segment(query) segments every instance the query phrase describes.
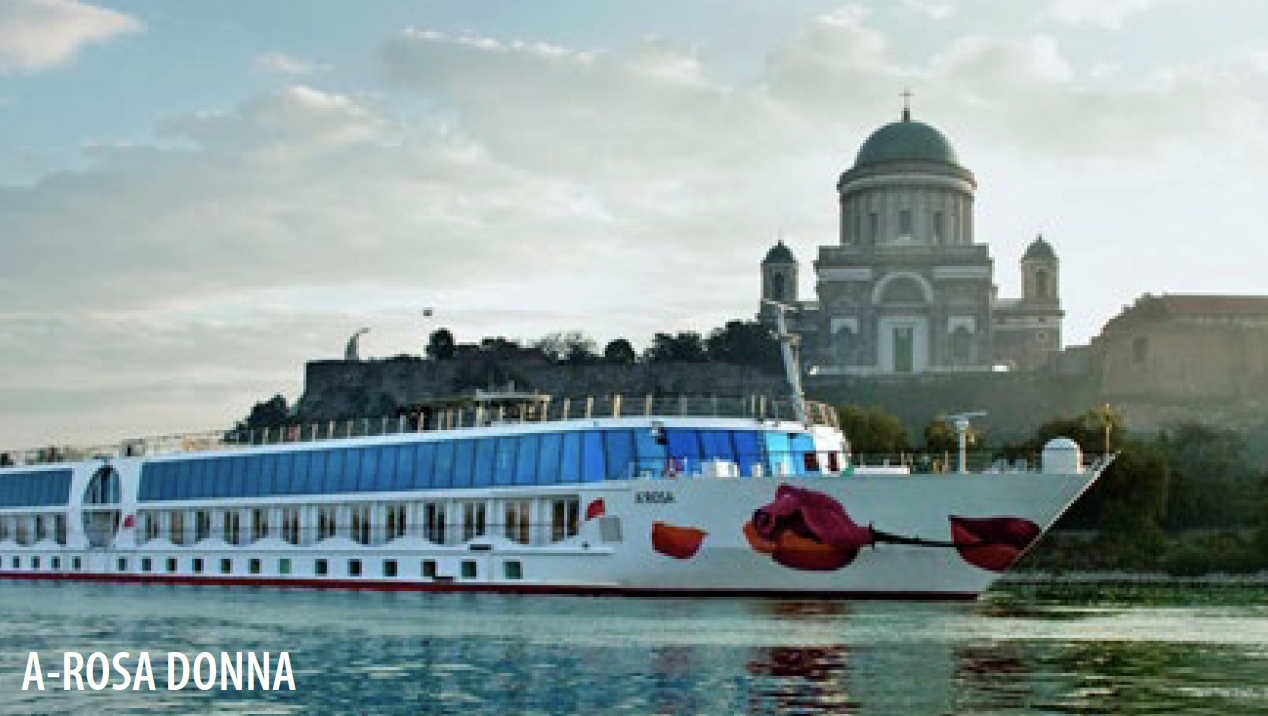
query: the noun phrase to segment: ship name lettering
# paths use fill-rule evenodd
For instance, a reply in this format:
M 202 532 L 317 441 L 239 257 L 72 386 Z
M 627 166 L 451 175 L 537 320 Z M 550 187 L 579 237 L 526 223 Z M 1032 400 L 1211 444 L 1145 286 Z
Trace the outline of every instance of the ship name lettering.
M 636 503 L 643 504 L 666 504 L 675 503 L 676 501 L 673 493 L 668 491 L 641 491 L 636 493 L 635 499 Z

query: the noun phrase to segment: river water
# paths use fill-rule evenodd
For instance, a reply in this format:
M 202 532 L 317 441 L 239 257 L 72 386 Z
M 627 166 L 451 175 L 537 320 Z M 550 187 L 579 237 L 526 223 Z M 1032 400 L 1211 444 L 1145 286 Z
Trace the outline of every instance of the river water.
M 714 714 L 1268 714 L 1268 594 L 1231 604 L 1205 598 L 1201 606 L 1085 606 L 995 598 L 967 604 L 604 598 L 277 590 L 254 588 L 0 582 L 0 610 L 5 626 L 0 643 L 0 713 L 101 713 Z M 267 652 L 275 660 L 285 650 L 296 690 L 199 689 L 192 680 L 181 690 L 168 690 L 168 652 L 182 652 L 192 664 L 199 652 Z M 44 671 L 60 671 L 66 652 L 130 653 L 119 663 L 132 672 L 142 651 L 152 660 L 155 690 L 113 689 L 124 682 L 121 672 L 93 671 L 103 690 L 64 690 L 63 679 L 44 677 L 45 690 L 22 689 L 34 650 Z

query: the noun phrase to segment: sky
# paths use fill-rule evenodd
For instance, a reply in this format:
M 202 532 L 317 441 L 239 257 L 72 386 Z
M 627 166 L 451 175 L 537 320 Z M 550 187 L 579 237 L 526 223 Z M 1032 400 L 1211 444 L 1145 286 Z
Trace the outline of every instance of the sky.
M 363 357 L 422 353 L 429 332 L 444 325 L 463 342 L 490 335 L 529 340 L 553 331 L 582 330 L 601 342 L 624 336 L 643 346 L 655 331 L 707 330 L 757 309 L 760 258 L 781 236 L 803 262 L 803 298 L 814 292 L 810 266 L 818 247 L 837 242 L 835 182 L 871 131 L 898 118 L 904 89 L 912 91 L 913 116 L 942 130 L 977 179 L 976 241 L 990 245 L 1000 297 L 1019 295 L 1018 261 L 1027 244 L 1041 232 L 1060 254 L 1066 344 L 1086 343 L 1118 311 L 1144 293 L 1268 294 L 1262 169 L 1268 162 L 1268 5 L 1257 0 L 881 0 L 849 3 L 814 0 L 363 0 L 0 0 L 0 448 L 80 443 L 226 427 L 273 393 L 299 398 L 305 360 L 341 357 L 347 337 L 364 326 Z

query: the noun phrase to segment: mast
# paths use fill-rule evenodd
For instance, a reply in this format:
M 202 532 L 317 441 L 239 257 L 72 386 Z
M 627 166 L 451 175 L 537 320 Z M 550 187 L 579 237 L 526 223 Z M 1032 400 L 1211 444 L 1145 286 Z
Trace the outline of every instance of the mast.
M 777 332 L 777 336 L 781 346 L 781 352 L 787 380 L 791 390 L 791 400 L 795 416 L 798 421 L 806 425 L 809 421 L 800 378 L 800 371 L 793 345 L 797 338 L 787 332 L 785 318 L 785 311 L 791 310 L 791 306 L 768 299 L 762 299 L 765 303 L 775 308 Z

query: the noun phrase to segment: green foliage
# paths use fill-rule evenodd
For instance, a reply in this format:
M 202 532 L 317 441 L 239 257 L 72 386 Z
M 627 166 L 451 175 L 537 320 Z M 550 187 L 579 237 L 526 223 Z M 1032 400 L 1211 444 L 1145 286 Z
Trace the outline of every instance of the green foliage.
M 945 452 L 958 450 L 958 437 L 957 432 L 953 424 L 947 420 L 945 414 L 939 414 L 924 427 L 923 432 L 925 450 L 932 452 Z M 966 444 L 969 449 L 982 445 L 984 441 L 983 431 L 975 425 L 970 425 L 966 435 Z
M 456 342 L 452 333 L 446 328 L 439 328 L 431 333 L 426 349 L 426 355 L 433 360 L 448 360 L 453 358 L 456 350 Z
M 534 342 L 532 346 L 539 350 L 549 358 L 557 363 L 573 365 L 591 364 L 598 361 L 597 344 L 593 339 L 579 331 L 550 333 Z
M 708 358 L 704 342 L 700 334 L 696 332 L 685 331 L 673 335 L 665 333 L 656 333 L 651 344 L 644 353 L 643 358 L 649 363 L 672 362 L 706 362 Z
M 715 361 L 741 365 L 746 365 L 774 372 L 782 370 L 782 357 L 778 340 L 770 329 L 755 321 L 743 321 L 735 320 L 727 322 L 724 326 L 713 330 L 705 341 L 708 358 Z
M 1235 431 L 1185 422 L 1161 433 L 1156 442 L 1166 454 L 1173 467 L 1174 474 L 1166 526 L 1174 528 L 1218 528 L 1233 524 L 1244 524 L 1252 522 L 1259 477 L 1249 465 L 1246 440 Z
M 269 400 L 256 403 L 252 408 L 246 418 L 238 423 L 238 429 L 253 429 L 278 427 L 286 425 L 292 421 L 291 411 L 286 400 L 282 395 L 278 394 Z
M 636 361 L 637 355 L 630 341 L 624 338 L 618 338 L 609 342 L 605 347 L 603 357 L 605 362 L 616 364 L 631 364 Z
M 841 427 L 853 450 L 858 453 L 897 453 L 908 449 L 908 439 L 907 430 L 899 418 L 878 405 L 868 409 L 854 405 L 842 405 L 837 408 Z

